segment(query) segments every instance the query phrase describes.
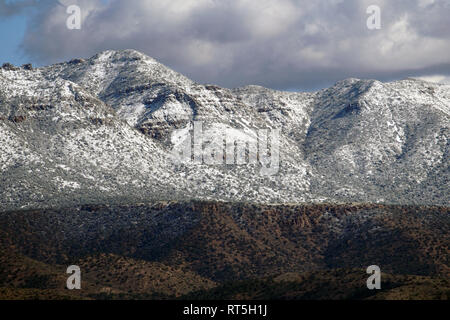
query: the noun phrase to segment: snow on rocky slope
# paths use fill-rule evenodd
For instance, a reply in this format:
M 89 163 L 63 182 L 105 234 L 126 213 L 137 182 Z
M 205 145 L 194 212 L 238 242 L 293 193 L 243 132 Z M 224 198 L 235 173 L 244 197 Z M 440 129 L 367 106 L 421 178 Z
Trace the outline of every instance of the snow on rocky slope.
M 135 50 L 103 52 L 89 59 L 80 59 L 32 70 L 25 68 L 0 68 L 0 210 L 102 202 L 141 202 L 158 199 L 209 199 L 264 202 L 298 202 L 309 201 L 410 203 L 449 205 L 449 167 L 450 87 L 411 79 L 389 83 L 367 80 L 349 79 L 336 83 L 333 87 L 313 93 L 282 92 L 255 86 L 249 86 L 232 90 L 194 82 Z M 220 146 L 225 135 L 242 142 L 257 140 L 264 128 L 269 135 L 279 128 L 279 167 L 270 175 L 262 175 L 261 164 L 235 164 L 233 160 L 228 164 L 196 164 L 194 160 L 174 163 L 172 150 L 190 138 L 194 127 L 201 123 L 203 128 L 203 146 L 211 146 L 215 136 Z M 267 142 L 273 155 L 276 150 L 271 137 Z

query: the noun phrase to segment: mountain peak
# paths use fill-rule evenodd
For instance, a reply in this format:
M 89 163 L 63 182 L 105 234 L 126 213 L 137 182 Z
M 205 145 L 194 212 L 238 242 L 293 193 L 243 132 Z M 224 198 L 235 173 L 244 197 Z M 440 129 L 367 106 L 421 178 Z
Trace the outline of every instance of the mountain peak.
M 136 50 L 132 49 L 127 49 L 123 50 L 107 50 L 99 53 L 88 59 L 92 61 L 103 62 L 108 61 L 113 63 L 119 61 L 141 61 L 152 62 L 156 63 L 157 61 L 151 57 L 148 56 Z
M 109 95 L 119 91 L 132 91 L 136 86 L 141 87 L 144 83 L 147 87 L 153 83 L 163 83 L 184 86 L 192 85 L 193 81 L 176 72 L 148 56 L 133 49 L 125 50 L 107 50 L 97 54 L 86 60 L 82 59 L 74 59 L 68 62 L 54 65 L 42 68 L 43 73 L 49 78 L 53 79 L 60 78 L 72 81 L 81 85 L 82 87 L 96 95 L 101 96 Z

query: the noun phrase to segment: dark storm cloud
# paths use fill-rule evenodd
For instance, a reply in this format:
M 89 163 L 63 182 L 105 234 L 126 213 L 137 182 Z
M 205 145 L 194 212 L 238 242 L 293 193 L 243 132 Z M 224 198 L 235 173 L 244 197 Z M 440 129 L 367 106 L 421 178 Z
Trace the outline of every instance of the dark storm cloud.
M 291 0 L 173 0 L 169 1 L 153 0 L 113 0 L 107 1 L 93 0 L 61 1 L 41 1 L 31 21 L 22 45 L 24 52 L 41 63 L 49 63 L 74 57 L 89 56 L 103 50 L 133 48 L 141 51 L 199 82 L 215 83 L 229 87 L 251 84 L 258 84 L 274 88 L 307 89 L 321 87 L 347 77 L 373 78 L 388 80 L 409 76 L 430 76 L 436 73 L 446 76 L 450 75 L 450 18 L 450 0 L 325 0 L 313 1 Z M 78 4 L 82 11 L 82 30 L 70 30 L 66 28 L 66 5 Z M 369 30 L 366 25 L 368 5 L 377 4 L 381 9 L 382 28 L 378 30 Z

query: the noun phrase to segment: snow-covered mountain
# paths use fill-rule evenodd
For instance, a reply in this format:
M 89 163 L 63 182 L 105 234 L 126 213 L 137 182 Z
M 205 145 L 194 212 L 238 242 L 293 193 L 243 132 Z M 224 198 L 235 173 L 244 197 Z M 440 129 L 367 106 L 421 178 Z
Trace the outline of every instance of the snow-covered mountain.
M 332 88 L 310 93 L 281 92 L 256 86 L 231 89 L 196 83 L 137 51 L 105 51 L 89 59 L 80 59 L 37 69 L 4 66 L 0 71 L 0 210 L 70 205 L 84 203 L 125 202 L 142 202 L 158 199 L 209 199 L 271 203 L 312 201 L 409 203 L 449 205 L 449 164 L 450 86 L 410 79 L 388 83 L 371 80 L 348 79 L 337 83 Z M 256 141 L 258 130 L 267 129 L 269 133 L 279 128 L 279 168 L 273 175 L 261 175 L 261 164 L 197 164 L 193 161 L 178 163 L 173 159 L 173 149 L 179 147 L 192 134 L 194 123 L 202 123 L 203 130 L 213 136 L 227 135 L 238 141 Z M 274 153 L 274 141 L 269 139 L 270 154 Z M 210 142 L 206 137 L 203 142 L 206 146 Z

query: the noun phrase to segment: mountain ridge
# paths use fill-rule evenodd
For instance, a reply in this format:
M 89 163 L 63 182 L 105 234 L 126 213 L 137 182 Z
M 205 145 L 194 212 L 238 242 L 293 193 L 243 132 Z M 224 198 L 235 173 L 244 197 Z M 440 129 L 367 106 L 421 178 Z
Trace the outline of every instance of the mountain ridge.
M 449 299 L 448 276 L 450 272 L 448 256 L 449 232 L 449 207 L 363 204 L 332 205 L 328 204 L 272 205 L 199 201 L 161 202 L 126 205 L 87 205 L 69 208 L 21 211 L 0 213 L 0 297 L 4 299 L 11 295 L 29 299 L 29 289 L 37 296 L 43 297 L 52 292 L 59 295 L 91 298 L 160 299 L 186 298 L 191 299 L 280 299 L 362 299 L 379 295 L 385 299 L 400 297 L 411 299 Z M 65 291 L 67 265 L 78 265 L 82 271 L 82 290 Z M 382 271 L 382 290 L 367 290 L 367 269 L 369 265 L 378 265 Z M 424 288 L 422 280 L 429 282 Z
M 450 86 L 409 79 L 387 83 L 371 80 L 347 79 L 338 82 L 332 87 L 314 92 L 297 92 L 279 91 L 256 86 L 227 89 L 212 85 L 199 84 L 135 50 L 114 51 L 110 50 L 98 54 L 89 59 L 79 59 L 31 70 L 23 68 L 0 68 L 0 162 L 1 172 L 0 210 L 40 207 L 59 207 L 65 204 L 106 203 L 120 199 L 124 201 L 197 199 L 270 203 L 303 202 L 371 202 L 449 205 L 448 188 L 448 134 L 450 127 Z M 202 121 L 204 129 L 219 135 L 225 132 L 233 132 L 244 141 L 253 139 L 255 130 L 280 128 L 280 166 L 276 176 L 260 177 L 258 167 L 250 164 L 209 166 L 189 163 L 177 167 L 171 160 L 174 137 L 191 132 L 195 121 Z

